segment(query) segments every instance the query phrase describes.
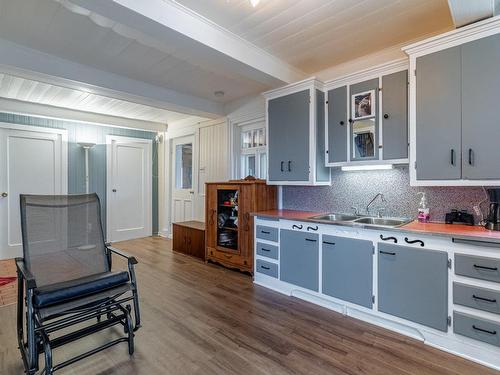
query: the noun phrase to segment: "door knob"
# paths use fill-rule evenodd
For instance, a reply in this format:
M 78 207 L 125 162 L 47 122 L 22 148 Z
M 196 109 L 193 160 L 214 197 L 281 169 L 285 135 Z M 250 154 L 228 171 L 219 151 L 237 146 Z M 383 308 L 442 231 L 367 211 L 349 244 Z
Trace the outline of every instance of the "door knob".
M 4 198 L 8 196 L 8 193 L 7 192 L 3 192 L 2 191 L 1 196 Z

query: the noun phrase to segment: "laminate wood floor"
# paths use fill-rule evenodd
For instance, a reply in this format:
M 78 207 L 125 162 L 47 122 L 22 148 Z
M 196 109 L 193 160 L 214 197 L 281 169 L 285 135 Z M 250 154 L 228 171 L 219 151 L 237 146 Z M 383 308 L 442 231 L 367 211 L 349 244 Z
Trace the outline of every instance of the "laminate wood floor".
M 160 238 L 146 238 L 114 244 L 138 257 L 137 273 L 140 290 L 143 324 L 136 337 L 136 351 L 133 357 L 128 357 L 126 344 L 120 344 L 61 371 L 57 374 L 148 374 L 371 374 L 495 374 L 495 371 L 427 346 L 417 341 L 294 298 L 288 297 L 254 285 L 249 276 L 171 252 L 171 241 Z M 15 334 L 15 306 L 0 307 L 0 374 L 19 374 L 23 372 Z M 100 343 L 119 332 L 112 329 L 81 340 L 55 351 L 56 361 Z M 125 266 L 124 262 L 116 261 L 115 266 Z

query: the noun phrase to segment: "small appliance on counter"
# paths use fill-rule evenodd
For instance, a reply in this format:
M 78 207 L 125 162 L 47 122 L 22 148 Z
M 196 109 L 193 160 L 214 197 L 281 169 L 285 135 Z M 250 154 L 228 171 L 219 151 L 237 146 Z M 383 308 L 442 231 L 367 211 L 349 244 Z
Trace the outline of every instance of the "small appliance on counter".
M 445 223 L 448 224 L 458 223 L 459 224 L 474 225 L 474 219 L 473 215 L 467 212 L 467 210 L 460 210 L 453 209 L 453 210 L 445 215 Z
M 500 231 L 500 206 L 499 202 L 500 198 L 500 189 L 487 189 L 490 201 L 488 213 L 486 219 L 485 228 L 489 230 Z

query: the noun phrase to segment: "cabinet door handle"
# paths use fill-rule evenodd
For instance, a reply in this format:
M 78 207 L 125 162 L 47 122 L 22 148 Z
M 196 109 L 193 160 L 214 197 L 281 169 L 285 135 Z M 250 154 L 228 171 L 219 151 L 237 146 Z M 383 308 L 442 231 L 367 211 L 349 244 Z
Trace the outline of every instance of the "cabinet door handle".
M 264 234 L 270 234 L 270 232 L 268 231 L 261 230 L 261 233 Z
M 323 240 L 323 244 L 331 245 L 333 246 L 336 244 L 334 242 L 324 241 Z
M 383 237 L 382 233 L 380 236 L 380 239 L 384 241 L 388 241 L 390 240 L 394 242 L 394 243 L 398 243 L 398 242 L 397 238 L 390 236 L 392 237 Z
M 342 126 L 345 124 L 344 121 L 341 121 L 338 123 Z
M 455 153 L 454 149 L 451 149 L 450 154 L 451 161 L 450 159 L 451 166 L 452 164 L 454 167 L 455 163 Z
M 282 161 L 281 160 L 280 167 L 281 172 L 284 172 L 284 161 Z
M 497 331 L 492 331 L 480 328 L 474 325 L 471 327 L 475 330 L 486 333 L 492 335 L 496 335 L 497 333 Z
M 382 254 L 394 256 L 397 254 L 394 252 L 389 252 L 381 250 L 379 250 L 379 253 Z
M 473 294 L 473 296 L 472 294 L 473 299 L 479 300 L 492 303 L 496 303 L 498 301 L 495 299 L 491 299 L 477 296 Z
M 291 172 L 291 161 L 288 161 L 288 172 Z
M 271 250 L 270 249 L 262 248 L 261 249 L 261 250 L 267 252 L 271 252 Z
M 387 114 L 384 114 L 383 118 L 384 116 L 384 119 L 388 119 L 389 118 L 389 114 L 385 113 Z
M 483 266 L 475 264 L 472 266 L 475 268 L 491 271 L 496 271 L 499 269 L 496 267 L 491 267 Z
M 292 225 L 292 229 L 299 229 L 299 230 L 303 229 L 303 225 L 294 225 L 296 224 Z
M 468 163 L 469 165 L 473 165 L 473 150 L 470 148 L 469 147 L 468 154 Z
M 421 240 L 409 240 L 406 236 L 405 239 L 404 239 L 406 243 L 411 244 L 419 243 L 421 247 L 424 247 L 424 242 Z
M 313 227 L 309 226 L 307 227 L 307 231 L 312 230 L 312 231 L 316 231 L 318 230 L 318 226 Z
M 306 238 L 305 240 L 311 242 L 317 242 L 317 240 L 315 239 Z
M 270 270 L 270 267 L 262 265 L 260 266 L 262 269 L 269 270 Z

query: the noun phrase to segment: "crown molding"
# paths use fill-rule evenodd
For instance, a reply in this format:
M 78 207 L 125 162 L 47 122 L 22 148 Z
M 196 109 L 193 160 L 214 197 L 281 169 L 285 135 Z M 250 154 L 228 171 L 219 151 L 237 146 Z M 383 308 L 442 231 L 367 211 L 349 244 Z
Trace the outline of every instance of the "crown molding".
M 290 84 L 282 87 L 264 92 L 261 94 L 267 99 L 271 99 L 282 96 L 285 93 L 291 93 L 303 90 L 312 88 L 324 91 L 324 83 L 315 77 L 312 77 L 296 82 Z
M 324 86 L 326 91 L 338 87 L 359 82 L 378 77 L 382 75 L 390 74 L 398 71 L 405 70 L 409 68 L 409 63 L 408 58 L 403 58 L 395 60 L 389 62 L 378 65 L 339 77 L 325 82 Z
M 415 55 L 424 54 L 452 47 L 495 34 L 500 33 L 500 16 L 495 16 L 482 21 L 477 22 L 427 39 L 402 47 L 402 50 L 408 55 Z

